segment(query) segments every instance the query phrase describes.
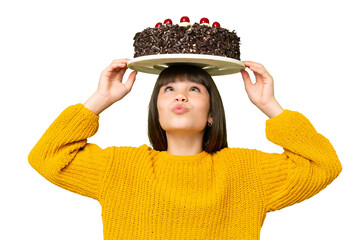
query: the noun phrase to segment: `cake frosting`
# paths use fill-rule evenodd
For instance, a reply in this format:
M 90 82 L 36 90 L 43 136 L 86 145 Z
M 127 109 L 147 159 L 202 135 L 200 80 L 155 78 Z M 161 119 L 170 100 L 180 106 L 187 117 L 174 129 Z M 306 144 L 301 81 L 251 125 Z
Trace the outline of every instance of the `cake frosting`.
M 159 23 L 153 28 L 148 27 L 142 31 L 135 34 L 134 39 L 134 58 L 148 55 L 167 54 L 201 54 L 227 57 L 240 60 L 240 40 L 235 31 L 229 31 L 228 29 L 222 28 L 218 22 L 214 22 L 212 27 L 206 18 L 201 19 L 200 23 L 190 24 L 188 20 L 182 21 L 187 17 L 183 17 L 180 24 L 173 24 L 170 19 L 165 20 L 163 24 Z

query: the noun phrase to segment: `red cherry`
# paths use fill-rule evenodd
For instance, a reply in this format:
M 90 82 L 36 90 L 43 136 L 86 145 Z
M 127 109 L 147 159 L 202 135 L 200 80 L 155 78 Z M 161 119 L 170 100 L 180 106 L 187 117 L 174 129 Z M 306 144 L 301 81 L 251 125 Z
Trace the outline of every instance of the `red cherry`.
M 170 19 L 166 19 L 164 22 L 164 24 L 172 24 L 172 20 Z
M 161 22 L 158 22 L 155 27 L 155 28 L 159 28 L 162 24 Z
M 188 17 L 187 16 L 183 16 L 180 21 L 180 23 L 184 22 L 188 22 L 189 24 L 190 21 Z
M 203 18 L 200 20 L 200 24 L 204 23 L 208 23 L 209 25 L 209 19 L 207 18 Z
M 218 22 L 214 22 L 212 26 L 213 27 L 220 27 L 220 24 Z

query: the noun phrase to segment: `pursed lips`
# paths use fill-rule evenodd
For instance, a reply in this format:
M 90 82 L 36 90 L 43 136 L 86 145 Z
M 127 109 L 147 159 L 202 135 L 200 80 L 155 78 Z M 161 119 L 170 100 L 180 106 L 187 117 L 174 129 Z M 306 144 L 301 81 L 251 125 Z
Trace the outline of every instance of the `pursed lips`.
M 189 109 L 182 104 L 176 104 L 172 109 L 172 111 L 179 114 L 187 112 Z

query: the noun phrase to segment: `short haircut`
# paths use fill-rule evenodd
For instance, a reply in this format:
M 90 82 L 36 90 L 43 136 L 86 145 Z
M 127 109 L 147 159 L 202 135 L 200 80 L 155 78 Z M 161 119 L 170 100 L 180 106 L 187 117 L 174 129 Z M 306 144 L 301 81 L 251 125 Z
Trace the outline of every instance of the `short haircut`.
M 210 75 L 206 71 L 199 67 L 193 65 L 181 64 L 174 64 L 163 70 L 158 77 L 153 90 L 149 104 L 148 123 L 148 134 L 149 140 L 154 150 L 161 151 L 167 151 L 167 142 L 166 133 L 162 128 L 159 121 L 157 102 L 158 95 L 161 87 L 169 83 L 179 81 L 190 80 L 188 81 L 199 83 L 205 86 L 210 96 L 210 113 L 213 119 L 213 123 L 211 127 L 207 125 L 205 129 L 203 140 L 203 150 L 209 153 L 213 153 L 227 147 L 227 137 L 225 113 L 221 97 L 215 83 Z

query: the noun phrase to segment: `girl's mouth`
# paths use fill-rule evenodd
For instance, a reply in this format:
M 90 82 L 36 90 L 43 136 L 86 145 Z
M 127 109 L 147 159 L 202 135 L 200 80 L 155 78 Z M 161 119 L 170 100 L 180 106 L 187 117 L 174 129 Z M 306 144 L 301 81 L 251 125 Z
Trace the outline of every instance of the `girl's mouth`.
M 172 111 L 178 114 L 181 114 L 187 112 L 188 110 L 185 106 L 181 104 L 177 104 L 176 106 L 172 108 Z

